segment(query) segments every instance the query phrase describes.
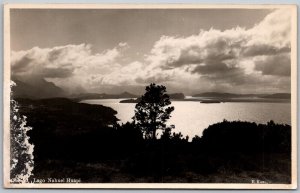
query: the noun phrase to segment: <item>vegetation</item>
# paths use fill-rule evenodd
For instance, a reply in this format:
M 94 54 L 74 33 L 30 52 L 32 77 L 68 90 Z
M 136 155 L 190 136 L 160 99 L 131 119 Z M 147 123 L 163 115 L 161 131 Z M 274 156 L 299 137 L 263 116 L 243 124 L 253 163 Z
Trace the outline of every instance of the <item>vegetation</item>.
M 28 180 L 33 168 L 33 157 L 31 153 L 32 145 L 28 141 L 28 136 L 26 135 L 27 131 L 31 129 L 31 128 L 25 126 L 26 122 L 26 119 L 18 113 L 16 101 L 12 100 L 10 102 L 10 108 L 11 112 L 10 118 L 12 121 L 10 125 L 10 153 L 11 157 L 10 162 L 10 179 L 11 183 L 21 183 Z
M 142 131 L 146 139 L 156 139 L 156 135 L 157 135 L 156 131 L 159 129 L 164 130 L 173 128 L 175 126 L 167 127 L 165 122 L 171 117 L 171 113 L 174 109 L 174 106 L 169 106 L 171 103 L 169 95 L 166 94 L 166 87 L 162 85 L 149 84 L 151 85 L 146 87 L 146 93 L 142 96 L 140 101 L 136 104 L 135 109 L 135 115 L 133 118 L 134 122 Z
M 268 183 L 291 183 L 291 129 L 290 125 L 277 124 L 272 121 L 266 124 L 260 124 L 238 121 L 230 122 L 225 120 L 220 123 L 213 124 L 204 130 L 201 137 L 195 135 L 190 142 L 188 137 L 184 138 L 181 133 L 172 133 L 172 127 L 167 127 L 166 122 L 174 109 L 172 106 L 164 86 L 152 84 L 146 88 L 146 92 L 136 106 L 134 122 L 119 125 L 115 116 L 117 112 L 110 108 L 99 105 L 92 105 L 74 102 L 68 99 L 58 98 L 37 100 L 21 99 L 16 99 L 20 107 L 19 113 L 27 117 L 27 125 L 34 128 L 27 132 L 34 147 L 34 178 L 44 179 L 49 178 L 61 178 L 65 177 L 81 179 L 81 182 L 112 182 L 116 183 L 123 182 L 163 182 L 216 183 L 250 183 L 254 180 L 259 180 Z M 163 130 L 161 136 L 156 138 L 156 132 L 159 129 Z

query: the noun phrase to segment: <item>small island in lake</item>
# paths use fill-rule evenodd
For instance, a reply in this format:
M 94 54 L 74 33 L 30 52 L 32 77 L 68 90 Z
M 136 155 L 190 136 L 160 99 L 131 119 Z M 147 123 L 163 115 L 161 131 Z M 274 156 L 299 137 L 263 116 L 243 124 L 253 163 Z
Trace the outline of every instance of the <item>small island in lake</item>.
M 221 103 L 221 101 L 217 100 L 203 100 L 199 103 Z
M 185 99 L 185 95 L 182 93 L 170 93 L 172 94 L 168 94 L 171 100 L 183 100 Z M 134 98 L 121 100 L 120 103 L 136 103 L 140 102 L 141 98 L 140 97 L 138 98 Z
M 179 93 L 169 94 L 171 100 L 174 101 L 193 101 L 203 103 L 216 103 L 235 102 L 250 102 L 271 103 L 289 103 L 291 100 L 291 95 L 290 93 L 286 93 L 264 94 L 242 94 L 224 93 L 212 92 L 209 92 L 205 93 L 197 94 L 187 99 L 183 93 Z M 121 100 L 120 103 L 137 103 L 140 101 L 140 97 L 126 97 L 130 99 L 127 99 Z

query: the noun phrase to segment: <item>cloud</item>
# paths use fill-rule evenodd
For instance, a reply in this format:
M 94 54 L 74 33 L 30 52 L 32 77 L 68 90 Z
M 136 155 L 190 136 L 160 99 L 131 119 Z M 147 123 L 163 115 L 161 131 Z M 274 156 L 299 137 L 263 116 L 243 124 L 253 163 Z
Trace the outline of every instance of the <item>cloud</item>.
M 291 65 L 290 54 L 280 54 L 282 55 L 270 56 L 266 56 L 264 59 L 256 61 L 255 64 L 255 70 L 260 71 L 263 75 L 267 75 L 286 76 L 290 76 L 291 74 Z
M 156 42 L 148 58 L 149 61 L 158 63 L 163 67 L 178 67 L 184 65 L 205 63 L 207 61 L 214 61 L 218 62 L 230 59 L 260 55 L 273 55 L 284 52 L 290 52 L 290 13 L 286 10 L 277 10 L 269 15 L 260 23 L 252 28 L 247 30 L 239 27 L 223 31 L 212 29 L 206 31 L 202 31 L 197 35 L 186 37 L 172 37 L 164 36 Z
M 128 45 L 125 43 L 121 43 L 114 48 L 106 50 L 101 53 L 92 53 L 91 45 L 87 44 L 61 46 L 50 48 L 43 48 L 35 47 L 29 50 L 16 52 L 12 51 L 11 56 L 11 64 L 12 76 L 21 80 L 26 81 L 41 79 L 48 79 L 56 83 L 60 86 L 70 90 L 80 87 L 85 87 L 84 84 L 92 75 L 107 74 L 112 72 L 119 68 L 120 64 L 116 63 L 117 58 L 121 57 L 121 52 L 127 49 Z
M 30 67 L 31 62 L 35 59 L 30 58 L 27 56 L 23 56 L 18 59 L 15 59 L 15 58 L 17 54 L 12 54 L 12 58 L 16 60 L 12 62 L 12 66 L 11 67 L 12 73 L 16 74 L 21 73 L 28 71 L 28 67 L 29 69 Z
M 268 15 L 260 22 L 248 29 L 237 27 L 223 31 L 216 29 L 202 30 L 197 34 L 185 37 L 179 36 L 163 36 L 156 41 L 150 51 L 142 61 L 130 61 L 122 60 L 130 46 L 124 42 L 119 43 L 113 48 L 105 50 L 100 53 L 93 53 L 91 45 L 87 44 L 61 46 L 52 48 L 40 48 L 36 47 L 26 51 L 12 52 L 11 57 L 12 75 L 23 78 L 30 77 L 39 77 L 44 78 L 71 92 L 77 92 L 82 89 L 91 92 L 119 92 L 127 90 L 143 91 L 143 87 L 151 82 L 155 82 L 166 85 L 170 91 L 192 94 L 204 91 L 253 92 L 282 91 L 286 92 L 290 91 L 290 84 L 291 20 L 290 11 L 286 9 L 276 9 Z
M 12 76 L 37 76 L 45 78 L 51 77 L 52 78 L 58 77 L 63 78 L 71 76 L 73 72 L 77 66 L 72 62 L 80 59 L 77 57 L 84 57 L 88 54 L 89 46 L 81 44 L 77 46 L 73 45 L 61 46 L 63 47 L 46 48 L 44 49 L 36 47 L 26 51 L 14 52 L 11 53 L 12 63 L 11 62 L 12 68 Z
M 102 53 L 93 54 L 91 49 L 91 45 L 87 44 L 73 45 L 69 45 L 51 48 L 43 48 L 35 47 L 29 50 L 25 51 L 16 52 L 12 52 L 11 56 L 12 60 L 12 73 L 15 75 L 22 75 L 22 73 L 30 74 L 38 76 L 40 75 L 46 78 L 50 77 L 53 78 L 59 78 L 68 77 L 72 75 L 76 70 L 80 69 L 84 69 L 88 71 L 93 71 L 95 70 L 100 71 L 104 70 L 103 66 L 113 61 L 121 55 L 121 50 L 123 50 L 126 45 L 125 43 L 119 43 L 121 44 L 112 49 L 103 51 Z
M 290 53 L 291 49 L 290 47 L 279 47 L 279 48 L 275 46 L 263 44 L 259 45 L 254 45 L 247 47 L 244 49 L 243 50 L 243 56 L 250 57 L 256 56 L 269 55 L 274 55 L 284 53 Z
M 260 23 L 256 25 L 252 28 L 248 30 L 251 35 L 252 33 L 252 39 L 246 44 L 250 46 L 253 45 L 271 45 L 278 48 L 289 47 L 290 47 L 291 33 L 291 11 L 288 9 L 277 9 L 265 17 Z
M 238 85 L 243 85 L 250 88 L 255 87 L 251 84 L 264 84 L 267 86 L 279 86 L 274 84 L 279 76 L 285 79 L 290 79 L 290 58 L 291 47 L 290 43 L 291 19 L 290 11 L 286 9 L 278 9 L 269 14 L 259 23 L 249 29 L 242 28 L 238 27 L 222 31 L 213 28 L 206 31 L 201 30 L 199 34 L 186 37 L 162 36 L 154 45 L 146 60 L 155 67 L 167 71 L 175 68 L 180 70 L 198 74 L 202 82 L 209 82 L 211 89 L 217 88 L 220 89 L 220 85 L 224 85 L 224 88 L 232 90 Z M 288 81 L 281 81 L 288 84 Z M 267 78 L 263 76 L 272 76 Z
M 239 54 L 239 49 L 236 49 L 237 42 L 242 41 L 234 34 L 238 34 L 236 32 L 242 30 L 239 28 L 222 32 L 218 30 L 211 29 L 208 31 L 201 31 L 200 34 L 188 37 L 171 37 L 163 36 L 160 40 L 156 42 L 152 50 L 151 51 L 151 55 L 148 56 L 147 60 L 163 68 L 170 68 L 184 66 L 182 65 L 199 64 L 204 63 L 208 61 L 215 63 L 214 61 L 221 61 L 234 58 Z

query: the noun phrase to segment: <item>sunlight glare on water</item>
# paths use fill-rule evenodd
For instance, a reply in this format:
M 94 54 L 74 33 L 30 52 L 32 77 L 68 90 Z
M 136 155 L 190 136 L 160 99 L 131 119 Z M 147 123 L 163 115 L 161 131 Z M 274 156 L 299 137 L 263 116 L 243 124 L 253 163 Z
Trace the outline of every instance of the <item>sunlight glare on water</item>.
M 225 120 L 232 121 L 237 120 L 254 122 L 259 123 L 266 123 L 271 120 L 273 120 L 277 123 L 291 124 L 291 107 L 290 103 L 255 103 L 251 102 L 245 103 L 246 102 L 232 103 L 211 103 L 207 104 L 194 101 L 172 101 L 172 104 L 175 108 L 171 115 L 172 115 L 171 119 L 167 121 L 169 125 L 174 124 L 176 128 L 172 131 L 181 132 L 184 136 L 188 135 L 190 139 L 196 135 L 201 136 L 204 129 L 210 125 Z M 94 104 L 99 104 L 110 107 L 117 111 L 117 118 L 123 123 L 130 121 L 134 115 L 135 103 L 119 103 L 119 101 L 124 99 L 98 99 L 96 100 L 84 100 L 83 103 Z

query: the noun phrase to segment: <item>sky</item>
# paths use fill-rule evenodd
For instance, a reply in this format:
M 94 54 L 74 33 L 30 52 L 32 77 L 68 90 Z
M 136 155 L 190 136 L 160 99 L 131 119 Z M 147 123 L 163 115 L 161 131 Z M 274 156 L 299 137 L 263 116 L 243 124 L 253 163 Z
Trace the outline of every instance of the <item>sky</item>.
M 138 94 L 144 93 L 144 87 L 152 82 L 165 85 L 169 92 L 181 92 L 187 95 L 191 95 L 203 92 L 263 93 L 290 92 L 291 70 L 291 12 L 287 9 L 153 9 L 126 9 L 122 10 L 102 9 L 89 10 L 55 9 L 11 9 L 11 65 L 12 77 L 31 84 L 38 84 L 40 79 L 44 79 L 55 84 L 71 94 L 87 92 L 108 93 L 118 93 L 126 91 Z

